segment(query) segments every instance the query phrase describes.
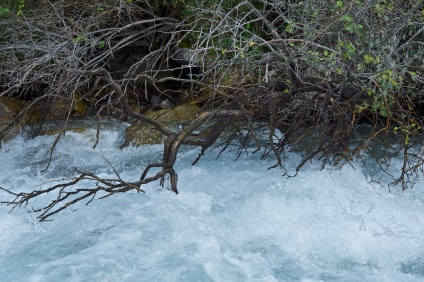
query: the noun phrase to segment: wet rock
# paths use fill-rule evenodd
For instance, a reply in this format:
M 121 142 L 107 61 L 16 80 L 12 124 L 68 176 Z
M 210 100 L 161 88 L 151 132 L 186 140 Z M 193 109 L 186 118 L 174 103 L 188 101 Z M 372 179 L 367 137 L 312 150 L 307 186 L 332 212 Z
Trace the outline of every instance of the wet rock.
M 55 98 L 51 103 L 49 109 L 48 108 L 47 120 L 59 120 L 64 119 L 68 116 L 71 105 L 70 101 L 67 98 L 63 97 L 55 97 Z
M 203 111 L 196 105 L 187 104 L 178 106 L 172 109 L 165 109 L 157 111 L 151 111 L 146 113 L 146 116 L 159 121 L 170 128 L 176 129 L 189 123 L 197 117 Z M 130 145 L 134 146 L 138 146 L 146 144 L 158 144 L 162 143 L 165 137 L 150 125 L 143 123 L 137 123 L 130 126 L 126 129 L 125 139 L 123 143 L 123 147 Z
M 160 144 L 163 142 L 164 138 L 160 132 L 154 129 L 151 125 L 138 123 L 130 126 L 126 130 L 125 135 L 125 139 L 122 147 L 125 147 L 131 145 L 136 147 L 147 144 Z
M 4 97 L 0 97 L 0 118 L 8 118 L 13 119 L 21 110 L 25 105 L 23 101 L 19 99 L 15 98 Z
M 14 118 L 19 114 L 21 110 L 25 105 L 23 101 L 19 99 L 6 97 L 0 97 L 0 139 L 4 140 L 8 140 L 13 137 L 17 135 L 20 131 L 20 126 L 15 126 L 6 132 L 2 132 L 14 123 Z
M 42 130 L 41 135 L 57 135 L 63 133 L 64 128 L 56 128 L 52 129 L 43 129 L 43 132 Z M 70 132 L 68 131 L 79 133 L 83 133 L 87 131 L 87 128 L 81 127 L 68 127 L 67 129 L 66 127 L 66 132 Z
M 79 94 L 75 93 L 74 95 L 73 102 L 73 109 L 72 114 L 74 117 L 78 117 L 83 116 L 87 113 L 88 107 Z
M 77 117 L 84 116 L 86 113 L 88 108 L 79 95 L 75 93 L 71 98 L 67 97 L 61 97 L 59 96 L 54 99 L 51 103 L 47 117 L 47 120 L 61 120 L 65 119 L 69 117 Z
M 151 111 L 146 113 L 146 115 L 153 119 L 157 120 L 163 123 L 168 126 L 178 126 L 182 125 L 183 126 L 189 123 L 196 118 L 201 114 L 202 110 L 201 108 L 194 104 L 186 104 L 184 105 L 180 105 L 171 109 L 164 109 L 156 111 Z
M 150 99 L 150 103 L 151 103 L 153 108 L 158 109 L 171 109 L 175 107 L 175 105 L 167 99 L 163 99 L 160 97 L 155 95 L 151 95 L 153 96 Z

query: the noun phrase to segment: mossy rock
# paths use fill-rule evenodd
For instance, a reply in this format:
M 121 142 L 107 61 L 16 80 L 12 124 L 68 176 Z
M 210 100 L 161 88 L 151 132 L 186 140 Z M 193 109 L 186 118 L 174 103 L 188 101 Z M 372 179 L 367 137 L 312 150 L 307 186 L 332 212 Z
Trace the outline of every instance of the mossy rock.
M 160 122 L 169 127 L 177 127 L 186 125 L 192 121 L 202 113 L 202 110 L 197 105 L 191 104 L 177 106 L 170 110 L 149 111 L 145 115 Z M 137 123 L 126 128 L 126 135 L 123 147 L 130 145 L 137 147 L 146 144 L 162 144 L 166 136 L 164 136 L 150 125 L 143 123 Z
M 79 94 L 75 93 L 74 92 L 73 105 L 73 110 L 72 114 L 74 117 L 78 117 L 83 116 L 85 115 L 88 109 L 88 107 Z
M 164 136 L 150 125 L 142 123 L 143 124 L 135 124 L 127 127 L 125 134 L 125 140 L 123 146 L 124 147 L 131 145 L 136 147 L 147 144 L 160 144 L 164 141 Z
M 159 121 L 163 123 L 168 126 L 174 126 L 185 125 L 189 123 L 199 116 L 202 112 L 201 108 L 194 104 L 187 104 L 183 105 L 180 105 L 172 109 L 166 109 L 155 111 L 150 111 L 146 113 L 146 116 Z
M 64 97 L 55 97 L 55 98 L 50 108 L 47 116 L 47 120 L 62 120 L 67 118 L 69 114 L 71 108 L 71 117 L 77 117 L 84 116 L 88 108 L 81 98 L 80 94 L 74 93 L 73 97 L 71 102 L 70 98 Z
M 25 104 L 22 100 L 14 98 L 4 97 L 0 97 L 0 118 L 13 120 L 13 119 L 21 110 L 25 105 Z
M 11 124 L 13 124 L 15 116 L 18 115 L 21 110 L 25 105 L 23 101 L 19 99 L 6 97 L 0 97 L 0 132 L 7 128 Z M 20 133 L 20 126 L 16 126 L 13 128 L 3 136 L 0 136 L 3 140 L 9 140 Z
M 68 98 L 57 96 L 59 97 L 55 97 L 49 109 L 47 116 L 47 120 L 61 120 L 65 119 L 68 115 L 71 104 Z

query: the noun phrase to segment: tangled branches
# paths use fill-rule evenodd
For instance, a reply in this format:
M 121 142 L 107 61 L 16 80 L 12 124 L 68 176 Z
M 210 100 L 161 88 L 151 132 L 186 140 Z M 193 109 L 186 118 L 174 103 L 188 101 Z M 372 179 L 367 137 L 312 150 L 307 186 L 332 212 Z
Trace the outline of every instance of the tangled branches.
M 197 8 L 193 23 L 198 26 L 196 36 L 203 39 L 198 41 L 196 47 L 198 57 L 209 57 L 213 54 L 205 77 L 219 88 L 225 89 L 227 96 L 207 96 L 207 103 L 220 105 L 233 103 L 244 109 L 248 108 L 264 119 L 268 119 L 271 133 L 269 138 L 270 150 L 277 157 L 277 165 L 281 165 L 280 155 L 290 146 L 298 148 L 305 156 L 298 166 L 297 171 L 309 160 L 318 158 L 337 166 L 341 166 L 378 144 L 402 154 L 404 161 L 399 177 L 392 175 L 395 184 L 401 184 L 404 190 L 411 184 L 410 176 L 422 170 L 422 141 L 412 141 L 412 136 L 417 140 L 423 140 L 424 89 L 423 85 L 424 31 L 420 14 L 422 3 L 407 1 L 400 3 L 391 0 L 387 10 L 374 3 L 351 3 L 312 1 L 300 4 L 288 1 L 241 1 L 229 8 L 217 3 L 213 10 L 206 8 Z M 352 142 L 358 124 L 363 123 L 372 125 L 365 142 L 359 145 Z M 272 132 L 277 127 L 286 135 L 275 143 Z M 376 157 L 376 162 L 381 165 L 386 162 L 384 158 Z M 383 170 L 389 173 L 388 166 L 380 166 Z M 411 21 L 407 24 L 404 17 L 410 17 Z
M 92 70 L 99 68 L 106 68 L 125 90 L 127 96 L 138 94 L 134 89 L 136 76 L 143 72 L 151 75 L 161 73 L 157 69 L 164 59 L 162 55 L 169 51 L 168 31 L 171 35 L 178 25 L 178 19 L 156 16 L 147 4 L 133 5 L 124 1 L 110 1 L 99 4 L 95 1 L 90 1 L 81 6 L 79 2 L 69 1 L 55 2 L 45 1 L 41 4 L 32 6 L 27 12 L 19 16 L 13 14 L 6 20 L 0 22 L 2 41 L 0 47 L 0 66 L 2 70 L 0 77 L 0 97 L 11 97 L 30 102 L 13 120 L 12 124 L 32 124 L 42 122 L 50 111 L 54 113 L 55 109 L 50 109 L 54 101 L 63 100 L 67 109 L 59 118 L 68 118 L 74 116 L 76 103 L 83 101 L 88 107 L 87 112 L 99 113 L 103 105 L 115 103 L 115 97 L 106 84 L 100 84 L 92 77 L 65 70 L 69 69 Z M 140 53 L 134 62 L 126 66 L 123 62 L 129 49 Z M 123 70 L 116 66 L 120 64 L 128 68 Z M 0 137 L 6 133 L 1 131 Z M 90 16 L 86 13 L 91 12 Z
M 68 182 L 58 184 L 46 189 L 39 190 L 35 190 L 29 193 L 15 193 L 0 186 L 0 189 L 16 197 L 11 201 L 4 201 L 0 202 L 2 204 L 12 205 L 12 209 L 26 205 L 32 199 L 51 192 L 57 192 L 57 197 L 47 205 L 39 209 L 32 209 L 32 212 L 41 213 L 36 217 L 41 221 L 45 221 L 52 216 L 74 204 L 75 204 L 87 198 L 89 198 L 88 204 L 94 200 L 97 194 L 104 194 L 98 199 L 102 199 L 117 193 L 124 193 L 135 189 L 138 192 L 145 192 L 136 185 L 140 183 L 129 183 L 122 180 L 117 173 L 117 179 L 108 179 L 100 177 L 92 173 L 86 172 L 80 172 L 80 175 Z M 94 182 L 96 183 L 94 188 L 74 188 L 77 184 L 85 181 Z
M 161 163 L 149 164 L 142 173 L 139 181 L 133 182 L 123 181 L 114 168 L 117 178 L 113 179 L 101 178 L 90 172 L 80 172 L 80 175 L 68 182 L 58 184 L 43 190 L 36 190 L 30 193 L 15 193 L 0 187 L 0 189 L 16 197 L 11 201 L 1 201 L 0 203 L 14 206 L 21 206 L 34 198 L 51 192 L 55 191 L 59 194 L 50 204 L 40 209 L 34 209 L 33 212 L 42 212 L 38 217 L 41 221 L 45 221 L 53 215 L 76 203 L 90 197 L 88 204 L 100 193 L 107 193 L 98 199 L 101 199 L 117 193 L 122 193 L 134 190 L 138 192 L 144 192 L 139 186 L 160 179 L 163 186 L 165 176 L 169 173 L 172 191 L 178 194 L 177 183 L 177 174 L 173 168 L 177 158 L 177 154 L 179 149 L 182 144 L 200 146 L 202 150 L 199 158 L 220 135 L 225 128 L 224 124 L 226 120 L 239 120 L 244 117 L 244 113 L 240 111 L 232 111 L 225 110 L 204 112 L 179 132 L 174 132 L 166 128 L 160 123 L 141 114 L 134 112 L 129 106 L 124 93 L 121 88 L 115 81 L 107 70 L 103 68 L 99 68 L 91 71 L 85 71 L 77 69 L 66 69 L 66 71 L 83 75 L 98 76 L 109 84 L 118 96 L 118 101 L 121 101 L 121 108 L 115 108 L 116 111 L 121 110 L 126 114 L 141 121 L 149 124 L 168 137 L 164 143 L 163 158 Z M 82 181 L 88 181 L 96 183 L 94 188 L 80 188 L 65 190 L 69 187 L 73 187 Z M 153 176 L 147 177 L 148 172 L 153 167 L 158 167 L 163 169 Z M 207 122 L 215 121 L 208 127 L 197 134 L 193 133 Z M 110 107 L 114 108 L 111 104 Z
M 308 1 L 305 5 L 290 1 L 236 1 L 229 6 L 222 1 L 210 1 L 201 5 L 191 5 L 197 1 L 178 1 L 177 7 L 159 6 L 151 1 L 85 1 L 83 6 L 72 0 L 55 2 L 45 1 L 20 15 L 10 14 L 0 24 L 0 98 L 13 97 L 26 103 L 0 133 L 0 138 L 15 125 L 42 126 L 42 122 L 58 110 L 53 108 L 56 100 L 65 99 L 67 107 L 61 118 L 66 120 L 75 115 L 77 102 L 82 100 L 88 109 L 83 114 L 106 115 L 148 124 L 165 136 L 162 162 L 147 165 L 138 181 L 123 181 L 117 173 L 114 179 L 102 179 L 89 172 L 82 172 L 69 182 L 31 193 L 17 193 L 3 189 L 14 196 L 16 200 L 1 202 L 17 206 L 27 204 L 29 200 L 52 191 L 59 193 L 57 199 L 43 209 L 38 209 L 41 221 L 81 200 L 105 193 L 102 197 L 132 190 L 141 191 L 141 185 L 169 176 L 172 191 L 177 192 L 177 174 L 174 169 L 180 145 L 201 146 L 201 152 L 195 163 L 230 124 L 245 134 L 240 148 L 246 147 L 251 139 L 258 148 L 264 145 L 259 140 L 256 124 L 266 124 L 270 132 L 263 157 L 272 156 L 276 159 L 275 167 L 284 167 L 282 157 L 288 149 L 298 150 L 304 155 L 296 169 L 296 174 L 310 159 L 317 158 L 340 168 L 365 151 L 369 151 L 383 171 L 390 173 L 394 185 L 400 184 L 404 190 L 413 183 L 413 176 L 423 172 L 424 159 L 422 146 L 424 122 L 423 28 L 420 1 L 389 1 L 388 9 L 382 9 L 380 4 L 356 2 L 345 4 L 341 1 Z M 202 106 L 205 112 L 177 131 L 145 115 L 146 111 L 158 107 L 157 97 L 174 105 L 189 102 Z M 395 154 L 402 154 L 403 163 L 398 176 L 388 171 Z M 360 123 L 371 125 L 362 143 L 353 142 Z M 372 146 L 380 146 L 397 153 L 380 156 L 373 154 Z M 93 188 L 69 190 L 72 186 L 83 181 L 95 181 Z M 148 177 L 150 168 L 160 167 L 158 174 Z M 285 134 L 282 138 L 275 135 L 277 128 Z

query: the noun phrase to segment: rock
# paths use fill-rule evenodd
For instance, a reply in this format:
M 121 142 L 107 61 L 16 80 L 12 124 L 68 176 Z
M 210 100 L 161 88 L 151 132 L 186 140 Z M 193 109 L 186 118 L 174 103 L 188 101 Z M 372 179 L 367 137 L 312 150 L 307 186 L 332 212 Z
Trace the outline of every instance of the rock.
M 184 105 L 180 105 L 171 109 L 164 109 L 156 111 L 150 111 L 146 113 L 146 116 L 159 121 L 163 123 L 168 126 L 176 126 L 185 125 L 189 123 L 196 118 L 201 114 L 202 110 L 201 108 L 194 104 L 186 104 Z
M 7 140 L 17 135 L 21 130 L 21 126 L 27 124 L 35 127 L 40 126 L 38 123 L 45 109 L 43 109 L 51 103 L 48 109 L 46 120 L 47 122 L 64 120 L 69 117 L 80 117 L 85 115 L 87 111 L 87 106 L 82 100 L 80 95 L 74 93 L 73 97 L 64 97 L 56 96 L 52 101 L 43 100 L 30 109 L 23 112 L 24 115 L 19 122 L 19 124 L 15 124 L 13 128 L 4 136 L 1 135 L 1 131 L 7 128 L 15 122 L 14 120 L 25 108 L 29 106 L 29 102 L 26 102 L 18 98 L 0 97 L 0 139 Z M 48 130 L 43 134 L 56 134 L 59 129 L 50 131 Z M 77 128 L 75 131 L 79 132 L 82 130 Z M 69 111 L 71 108 L 71 113 L 69 116 Z
M 152 95 L 152 96 L 150 99 L 150 103 L 152 104 L 153 108 L 167 109 L 171 109 L 175 107 L 175 105 L 167 99 L 163 99 L 158 96 L 154 95 Z
M 136 147 L 147 144 L 160 144 L 163 142 L 164 138 L 159 131 L 156 130 L 151 126 L 147 124 L 142 124 L 138 123 L 130 126 L 126 130 L 125 135 L 125 139 L 122 147 L 125 147 L 131 145 Z
M 176 61 L 181 63 L 183 65 L 194 66 L 198 66 L 202 65 L 202 60 L 199 55 L 197 51 L 189 48 L 177 48 L 172 55 L 171 58 L 172 59 Z
M 22 100 L 15 98 L 4 97 L 0 97 L 0 118 L 8 118 L 13 119 L 20 111 L 25 105 L 25 104 Z
M 0 132 L 7 128 L 11 124 L 14 122 L 14 118 L 19 114 L 21 110 L 25 105 L 23 101 L 19 99 L 6 97 L 0 97 Z M 4 140 L 8 140 L 19 134 L 20 130 L 20 126 L 16 126 L 13 128 L 3 136 L 0 133 L 0 139 Z
M 163 100 L 160 104 L 160 108 L 163 109 L 171 109 L 175 107 L 175 105 L 171 102 L 168 100 L 167 99 Z
M 164 100 L 163 99 L 156 95 L 152 95 L 150 99 L 150 102 L 153 107 L 160 107 L 160 103 Z
M 82 98 L 78 93 L 74 93 L 73 104 L 73 110 L 72 114 L 74 117 L 78 117 L 83 116 L 87 113 L 88 108 L 86 104 L 84 102 Z
M 63 128 L 56 128 L 52 129 L 43 129 L 41 135 L 57 135 L 63 132 Z M 68 131 L 79 133 L 83 133 L 87 131 L 87 128 L 81 127 L 71 127 L 66 129 L 66 132 L 70 132 Z
M 69 110 L 71 106 L 70 102 L 68 98 L 57 96 L 59 97 L 55 97 L 50 106 L 48 110 L 47 119 L 48 120 L 60 120 L 65 119 L 68 115 Z
M 69 116 L 69 117 L 77 117 L 84 116 L 86 113 L 88 108 L 82 100 L 80 95 L 75 92 L 72 98 L 72 104 L 71 102 L 71 98 L 58 96 L 53 100 L 51 105 L 47 116 L 47 120 L 61 120 L 65 119 Z M 72 113 L 69 114 L 70 108 Z
M 170 110 L 166 109 L 157 111 L 151 111 L 146 113 L 146 116 L 159 121 L 165 125 L 172 128 L 172 127 L 176 128 L 180 126 L 183 126 L 189 123 L 197 117 L 203 111 L 196 105 L 187 104 L 178 106 Z M 159 144 L 164 142 L 165 137 L 150 125 L 143 123 L 138 123 L 128 127 L 126 130 L 125 141 L 124 139 L 123 147 L 130 145 L 134 146 L 138 146 L 146 144 Z

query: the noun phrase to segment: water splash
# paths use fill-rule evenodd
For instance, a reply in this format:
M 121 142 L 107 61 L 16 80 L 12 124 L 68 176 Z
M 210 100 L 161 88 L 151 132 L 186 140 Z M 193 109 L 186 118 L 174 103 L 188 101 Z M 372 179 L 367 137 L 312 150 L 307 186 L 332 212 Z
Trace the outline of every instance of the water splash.
M 226 153 L 216 160 L 217 152 L 209 152 L 195 167 L 189 166 L 198 153 L 197 149 L 187 148 L 182 150 L 176 169 L 179 174 L 180 195 L 176 195 L 154 182 L 146 186 L 146 194 L 132 193 L 114 196 L 88 205 L 81 204 L 56 216 L 53 222 L 37 224 L 33 214 L 25 212 L 33 206 L 27 206 L 8 215 L 9 207 L 0 207 L 3 216 L 0 222 L 0 277 L 6 281 L 169 281 L 420 281 L 424 278 L 424 244 L 422 240 L 424 233 L 424 181 L 420 180 L 414 190 L 402 192 L 394 189 L 390 194 L 386 188 L 367 182 L 365 167 L 358 161 L 354 168 L 346 166 L 341 171 L 319 170 L 321 164 L 312 162 L 295 178 L 284 179 L 278 169 L 266 171 L 273 161 L 261 161 L 259 154 L 243 156 L 236 162 L 232 153 Z M 58 178 L 71 176 L 74 168 L 93 170 L 111 176 L 113 171 L 101 156 L 105 156 L 126 179 L 138 179 L 143 166 L 160 158 L 161 146 L 118 149 L 120 129 L 103 131 L 98 147 L 93 150 L 91 141 L 97 132 L 90 129 L 81 134 L 69 133 L 63 138 L 54 151 L 52 164 L 48 171 L 42 174 L 53 137 L 44 136 L 29 140 L 19 137 L 4 145 L 0 151 L 0 186 L 20 191 L 30 191 L 42 183 Z M 42 205 L 46 199 L 38 199 L 31 205 Z M 299 159 L 298 155 L 292 154 L 287 159 Z M 0 192 L 2 198 L 8 196 Z

